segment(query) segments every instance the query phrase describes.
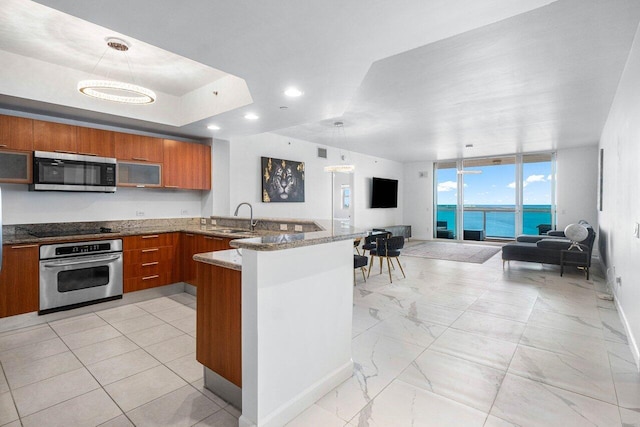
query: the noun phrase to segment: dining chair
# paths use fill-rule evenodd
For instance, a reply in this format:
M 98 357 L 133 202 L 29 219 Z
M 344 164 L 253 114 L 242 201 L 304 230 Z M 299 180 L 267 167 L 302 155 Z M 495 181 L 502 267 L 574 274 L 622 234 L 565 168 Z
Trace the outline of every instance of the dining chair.
M 387 261 L 387 263 L 390 281 L 392 283 L 392 278 L 391 271 L 393 263 L 392 263 L 391 259 L 395 258 L 399 266 L 404 278 L 406 278 L 406 276 L 402 266 L 399 260 L 401 250 L 404 246 L 404 236 L 393 236 L 391 237 L 378 237 L 376 240 L 376 248 L 370 251 L 370 265 L 368 275 L 369 277 L 371 270 L 371 265 L 373 267 L 374 257 L 379 257 L 381 266 L 380 271 L 382 274 L 382 260 L 384 257 Z

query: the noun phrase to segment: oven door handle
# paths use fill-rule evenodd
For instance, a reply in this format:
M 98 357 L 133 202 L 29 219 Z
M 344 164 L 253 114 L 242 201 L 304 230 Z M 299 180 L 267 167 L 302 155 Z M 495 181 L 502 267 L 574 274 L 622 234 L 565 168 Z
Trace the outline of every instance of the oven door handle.
M 120 255 L 96 259 L 90 259 L 85 261 L 65 262 L 61 261 L 58 263 L 54 263 L 42 264 L 46 268 L 57 268 L 61 267 L 74 265 L 91 264 L 99 263 L 103 262 L 114 261 L 120 258 Z

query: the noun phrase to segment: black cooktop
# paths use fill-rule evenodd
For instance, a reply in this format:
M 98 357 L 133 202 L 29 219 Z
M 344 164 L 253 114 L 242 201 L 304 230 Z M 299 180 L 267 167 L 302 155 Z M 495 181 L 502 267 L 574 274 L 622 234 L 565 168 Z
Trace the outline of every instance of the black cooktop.
M 109 234 L 116 233 L 109 228 L 105 228 L 103 227 L 99 229 L 68 230 L 56 230 L 34 231 L 29 231 L 29 234 L 35 237 L 42 238 L 55 237 L 76 236 L 98 234 Z

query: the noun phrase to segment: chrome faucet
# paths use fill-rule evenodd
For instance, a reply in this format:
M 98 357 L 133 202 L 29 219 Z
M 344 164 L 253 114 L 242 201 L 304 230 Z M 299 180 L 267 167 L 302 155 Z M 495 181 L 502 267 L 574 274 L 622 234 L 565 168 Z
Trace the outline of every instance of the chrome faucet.
M 254 229 L 258 222 L 257 219 L 255 222 L 253 219 L 253 209 L 251 204 L 247 202 L 241 202 L 237 207 L 234 213 L 234 216 L 238 216 L 238 213 L 239 209 L 242 205 L 246 205 L 249 206 L 250 210 L 250 231 L 254 231 Z

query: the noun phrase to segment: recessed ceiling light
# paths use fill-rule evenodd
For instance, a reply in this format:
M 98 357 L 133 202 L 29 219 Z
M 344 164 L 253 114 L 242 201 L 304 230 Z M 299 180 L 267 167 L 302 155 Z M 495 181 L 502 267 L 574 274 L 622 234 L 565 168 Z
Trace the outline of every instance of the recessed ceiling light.
M 280 106 L 279 109 L 283 110 L 287 110 L 289 108 L 286 106 Z
M 209 125 L 206 127 L 210 130 L 220 130 L 220 127 L 216 125 L 215 125 L 211 124 L 213 125 Z
M 289 87 L 291 88 L 286 89 L 284 93 L 286 96 L 291 97 L 298 97 L 304 94 L 303 93 L 303 92 L 298 89 L 294 87 Z
M 250 120 L 256 120 L 260 117 L 253 113 L 249 113 L 245 115 L 244 118 Z
M 465 148 L 473 148 L 473 144 L 467 144 L 466 143 Z

